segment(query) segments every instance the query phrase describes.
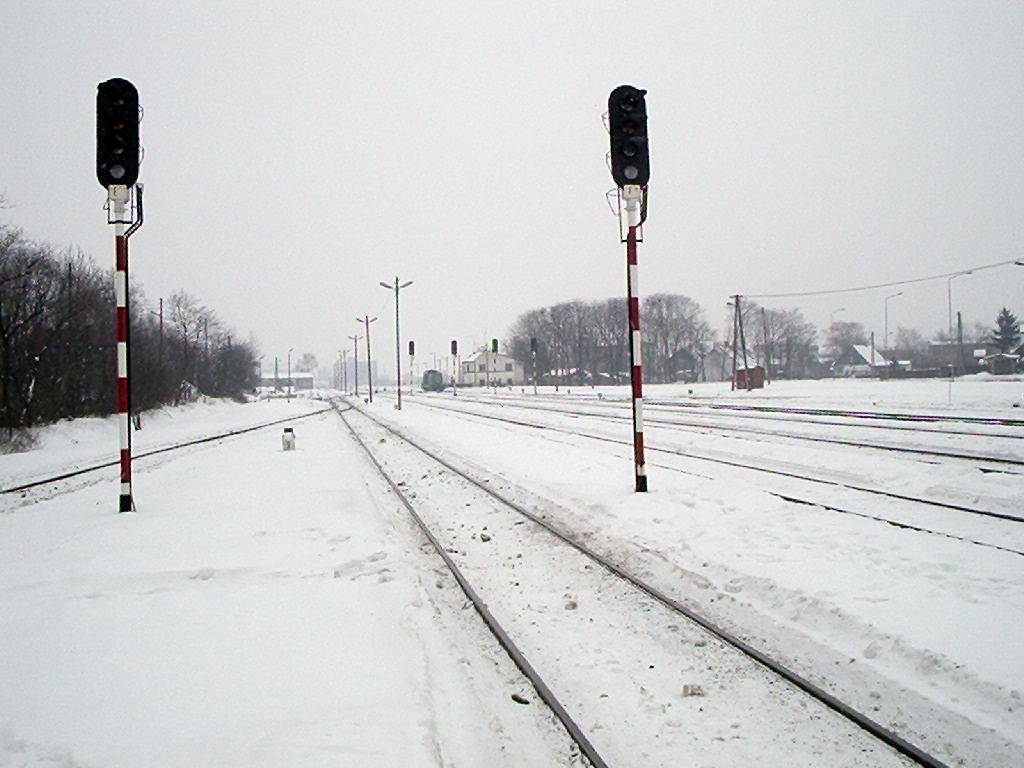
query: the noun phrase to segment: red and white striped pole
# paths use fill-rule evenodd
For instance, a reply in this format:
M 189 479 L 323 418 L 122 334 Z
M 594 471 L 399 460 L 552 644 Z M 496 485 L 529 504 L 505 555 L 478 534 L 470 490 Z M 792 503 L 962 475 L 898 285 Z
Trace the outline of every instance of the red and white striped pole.
M 108 202 L 111 208 L 111 219 L 114 226 L 115 260 L 115 278 L 117 354 L 117 400 L 120 441 L 119 463 L 120 469 L 120 489 L 119 512 L 134 511 L 131 483 L 131 459 L 129 362 L 128 259 L 128 239 L 125 232 L 125 215 L 128 198 L 128 186 L 113 185 L 108 188 Z
M 641 186 L 628 185 L 623 188 L 628 226 L 626 244 L 627 270 L 628 323 L 630 335 L 631 381 L 633 413 L 635 481 L 635 491 L 644 492 L 648 491 L 644 452 L 643 429 L 642 374 L 642 351 L 638 289 L 637 240 L 637 229 L 640 224 L 640 205 L 642 194 Z

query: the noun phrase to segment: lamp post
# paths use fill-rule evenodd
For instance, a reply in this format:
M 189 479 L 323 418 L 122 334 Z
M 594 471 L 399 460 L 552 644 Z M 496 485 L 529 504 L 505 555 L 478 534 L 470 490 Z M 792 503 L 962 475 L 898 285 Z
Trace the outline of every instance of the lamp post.
M 902 295 L 901 291 L 885 297 L 884 302 L 884 344 L 887 351 L 890 347 L 889 344 L 888 321 L 888 301 L 891 299 Z
M 366 350 L 367 360 L 367 379 L 369 394 L 369 402 L 373 403 L 373 393 L 372 376 L 371 357 L 370 338 L 369 329 L 370 323 L 376 321 L 376 317 L 370 318 L 367 314 L 363 319 L 357 318 L 355 322 L 364 323 L 365 327 Z
M 286 398 L 287 402 L 290 402 L 292 386 L 291 361 L 291 354 L 294 348 L 289 348 L 287 359 L 287 393 Z
M 399 293 L 400 289 L 411 285 L 413 281 L 407 281 L 403 283 L 399 284 L 399 279 L 396 275 L 393 286 L 386 282 L 380 281 L 380 285 L 386 289 L 390 290 L 393 288 L 395 296 L 395 338 L 396 360 L 396 382 L 397 402 L 396 409 L 400 411 L 402 406 L 401 393 L 401 368 L 400 361 L 401 357 L 399 323 Z

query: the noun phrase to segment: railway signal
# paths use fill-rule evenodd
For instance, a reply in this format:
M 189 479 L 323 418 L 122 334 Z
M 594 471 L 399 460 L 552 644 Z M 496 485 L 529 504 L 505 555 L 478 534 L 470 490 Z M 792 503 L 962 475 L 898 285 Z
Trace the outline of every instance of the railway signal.
M 609 96 L 608 109 L 612 176 L 619 188 L 629 185 L 646 186 L 650 176 L 647 128 L 647 119 L 645 97 L 646 91 L 625 84 L 614 89 Z
M 131 186 L 137 182 L 139 167 L 139 105 L 137 89 L 130 81 L 120 78 L 113 78 L 98 85 L 96 103 L 97 130 L 96 147 L 96 172 L 99 183 L 106 188 L 116 185 Z
M 630 333 L 631 389 L 633 411 L 635 491 L 646 492 L 648 488 L 644 453 L 642 399 L 642 342 L 640 328 L 639 299 L 636 293 L 638 281 L 637 250 L 638 230 L 645 220 L 647 211 L 647 187 L 650 175 L 647 130 L 646 91 L 630 85 L 621 85 L 611 91 L 608 101 L 608 124 L 610 136 L 610 160 L 612 176 L 619 190 L 620 240 L 622 228 L 622 201 L 625 201 L 626 234 L 628 323 Z
M 142 186 L 137 184 L 139 167 L 139 109 L 138 92 L 133 84 L 122 78 L 113 78 L 98 84 L 96 98 L 96 175 L 99 182 L 107 191 L 107 223 L 114 226 L 115 271 L 114 278 L 116 343 L 117 349 L 116 392 L 119 422 L 119 456 L 120 478 L 119 512 L 135 511 L 131 481 L 131 465 L 132 459 L 130 421 L 131 406 L 130 387 L 130 351 L 128 238 L 142 224 Z
M 409 394 L 411 397 L 413 393 L 414 367 L 415 345 L 414 340 L 409 340 L 408 345 L 408 354 L 410 359 L 409 364 Z M 397 385 L 400 389 L 400 380 Z
M 458 361 L 458 345 L 457 340 L 453 339 L 450 344 L 450 353 L 452 358 L 453 368 L 452 384 L 453 392 L 453 396 L 457 396 Z

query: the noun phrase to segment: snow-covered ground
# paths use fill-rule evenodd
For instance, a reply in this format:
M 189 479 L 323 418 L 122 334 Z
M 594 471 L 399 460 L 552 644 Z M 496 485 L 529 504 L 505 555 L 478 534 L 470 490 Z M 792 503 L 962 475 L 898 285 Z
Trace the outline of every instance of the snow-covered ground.
M 281 425 L 138 461 L 133 482 L 138 514 L 118 515 L 116 470 L 103 470 L 54 490 L 0 495 L 0 765 L 124 766 L 419 765 L 572 765 L 565 735 L 540 706 L 518 704 L 512 693 L 536 703 L 536 695 L 494 643 L 332 413 L 304 417 L 325 404 L 296 398 L 247 404 L 207 403 L 147 415 L 134 440 L 136 452 L 295 415 L 298 450 L 281 451 Z M 547 513 L 568 530 L 586 534 L 590 543 L 811 675 L 833 668 L 836 692 L 902 728 L 952 765 L 1013 767 L 1024 763 L 1024 557 L 781 500 L 736 472 L 709 478 L 651 467 L 651 493 L 634 494 L 629 452 L 568 435 L 525 430 L 424 407 L 452 394 L 415 394 L 398 413 L 385 395 L 360 406 L 424 439 Z M 979 378 L 958 380 L 777 382 L 761 392 L 731 393 L 727 384 L 646 388 L 647 397 L 1024 417 L 1024 382 Z M 112 419 L 62 423 L 39 431 L 35 450 L 0 457 L 0 488 L 115 457 L 117 436 Z M 875 474 L 889 476 L 915 464 L 879 456 Z M 561 387 L 557 397 L 597 396 L 592 388 Z M 871 459 L 856 457 L 846 471 L 871 475 Z M 603 398 L 624 397 L 625 388 L 601 388 Z M 651 428 L 649 443 L 678 438 Z M 674 764 L 701 764 L 699 755 L 682 754 Z M 734 702 L 738 719 L 750 702 Z M 949 484 L 970 485 L 958 474 Z

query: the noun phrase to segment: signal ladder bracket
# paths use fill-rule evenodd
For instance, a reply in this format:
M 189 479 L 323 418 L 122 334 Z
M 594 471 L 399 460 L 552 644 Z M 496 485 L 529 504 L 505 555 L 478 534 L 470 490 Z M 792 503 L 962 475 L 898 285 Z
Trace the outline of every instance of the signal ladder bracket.
M 628 185 L 622 188 L 616 188 L 617 193 L 620 243 L 626 243 L 627 239 L 626 233 L 623 223 L 623 219 L 628 217 L 628 211 L 639 201 L 639 215 L 636 223 L 636 243 L 643 243 L 643 224 L 646 220 L 647 214 L 648 188 L 634 185 Z M 627 221 L 627 226 L 632 226 L 634 221 Z M 623 217 L 625 212 L 627 217 Z
M 108 189 L 108 196 L 104 208 L 107 214 L 107 223 L 111 225 L 116 224 L 126 224 L 131 226 L 125 234 L 129 237 L 142 223 L 142 184 L 137 184 L 130 188 L 124 185 L 111 185 Z

